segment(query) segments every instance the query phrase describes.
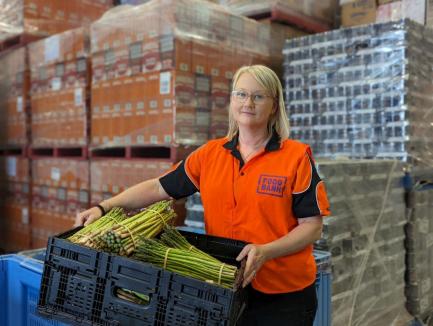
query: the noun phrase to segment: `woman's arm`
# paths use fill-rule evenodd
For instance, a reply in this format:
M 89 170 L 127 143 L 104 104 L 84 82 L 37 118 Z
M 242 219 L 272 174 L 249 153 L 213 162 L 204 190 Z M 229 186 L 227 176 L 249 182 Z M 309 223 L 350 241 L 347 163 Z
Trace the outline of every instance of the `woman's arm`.
M 245 267 L 243 287 L 244 287 L 252 281 L 256 273 L 266 261 L 298 252 L 319 239 L 320 239 L 323 225 L 321 216 L 316 216 L 312 217 L 298 219 L 299 225 L 286 235 L 274 241 L 262 245 L 252 244 L 246 245 L 236 259 L 240 260 L 247 256 L 246 269 Z
M 158 201 L 170 198 L 161 185 L 158 178 L 155 178 L 142 182 L 131 187 L 111 198 L 103 201 L 100 204 L 104 209 L 106 213 L 114 207 L 121 207 L 127 209 L 136 209 L 145 207 Z M 78 214 L 75 221 L 75 226 L 82 225 L 82 224 L 87 225 L 93 221 L 101 217 L 102 213 L 98 207 L 93 207 Z

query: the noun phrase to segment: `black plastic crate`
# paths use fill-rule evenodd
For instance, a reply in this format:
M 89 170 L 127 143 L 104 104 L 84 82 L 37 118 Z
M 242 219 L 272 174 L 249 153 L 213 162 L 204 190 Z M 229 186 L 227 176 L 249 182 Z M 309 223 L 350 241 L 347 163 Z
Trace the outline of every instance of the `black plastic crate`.
M 227 289 L 173 273 L 169 273 L 170 277 L 169 299 L 166 306 L 165 317 L 165 325 L 198 325 L 202 326 L 215 325 L 235 325 L 237 321 L 244 309 L 247 298 L 246 293 L 243 289 L 236 291 Z M 235 240 L 183 231 L 181 232 L 189 242 L 204 251 L 226 263 L 241 266 L 235 259 L 246 244 L 244 242 Z
M 45 317 L 53 317 L 58 320 L 72 322 L 79 324 L 86 323 L 101 322 L 100 316 L 106 281 L 108 277 L 109 255 L 105 253 L 96 251 L 86 247 L 76 245 L 64 239 L 77 230 L 73 230 L 65 233 L 58 237 L 52 237 L 48 241 L 38 305 L 38 312 Z
M 110 270 L 110 276 L 106 283 L 102 309 L 102 319 L 107 322 L 114 325 L 164 325 L 164 316 L 165 306 L 168 300 L 168 285 L 169 278 L 167 274 L 171 273 L 151 265 L 124 257 L 112 255 Z M 132 290 L 149 297 L 149 303 L 145 305 L 140 305 L 117 297 L 116 292 L 117 288 Z
M 234 325 L 245 308 L 246 293 L 244 289 L 231 290 L 164 270 L 155 266 L 128 258 L 102 252 L 71 243 L 64 239 L 78 230 L 78 228 L 49 239 L 38 307 L 38 311 L 45 316 L 73 324 L 98 325 L 149 325 L 153 326 L 168 325 Z M 192 244 L 227 263 L 240 265 L 235 259 L 246 243 L 239 241 L 182 231 L 182 233 Z M 149 304 L 139 305 L 117 297 L 116 292 L 118 288 L 136 291 L 149 297 Z

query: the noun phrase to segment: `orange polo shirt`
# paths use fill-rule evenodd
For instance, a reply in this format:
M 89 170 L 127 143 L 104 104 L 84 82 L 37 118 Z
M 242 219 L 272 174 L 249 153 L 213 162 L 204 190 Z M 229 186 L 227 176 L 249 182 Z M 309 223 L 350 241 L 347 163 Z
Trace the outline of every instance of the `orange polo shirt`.
M 289 139 L 281 141 L 275 130 L 273 135 L 263 151 L 244 164 L 238 148 L 237 136 L 231 141 L 225 138 L 210 141 L 189 155 L 185 162 L 181 162 L 172 170 L 160 178 L 161 185 L 170 196 L 177 199 L 187 196 L 199 190 L 203 203 L 206 232 L 211 235 L 235 239 L 256 244 L 264 244 L 283 237 L 299 224 L 297 220 L 305 217 L 330 215 L 329 206 L 323 182 L 317 174 L 312 158 L 309 146 Z M 316 277 L 316 265 L 312 252 L 314 246 L 310 245 L 299 252 L 267 261 L 258 272 L 252 284 L 256 290 L 266 293 L 286 293 L 301 290 L 313 283 Z

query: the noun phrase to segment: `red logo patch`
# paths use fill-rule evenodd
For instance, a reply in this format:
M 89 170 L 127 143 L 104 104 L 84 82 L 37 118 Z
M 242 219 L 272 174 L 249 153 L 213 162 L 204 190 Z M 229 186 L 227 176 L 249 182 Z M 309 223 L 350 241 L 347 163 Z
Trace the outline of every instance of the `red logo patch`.
M 257 193 L 261 194 L 265 194 L 275 196 L 282 197 L 287 179 L 287 177 L 282 176 L 264 175 L 260 175 L 258 182 Z

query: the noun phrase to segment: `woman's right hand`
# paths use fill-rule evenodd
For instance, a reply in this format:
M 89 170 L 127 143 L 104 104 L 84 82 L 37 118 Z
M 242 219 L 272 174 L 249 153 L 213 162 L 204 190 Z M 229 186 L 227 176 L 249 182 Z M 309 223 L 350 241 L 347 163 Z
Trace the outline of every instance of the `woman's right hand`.
M 78 213 L 76 217 L 74 226 L 76 227 L 82 225 L 86 226 L 96 220 L 100 218 L 102 215 L 101 209 L 97 207 L 93 207 L 85 211 Z

